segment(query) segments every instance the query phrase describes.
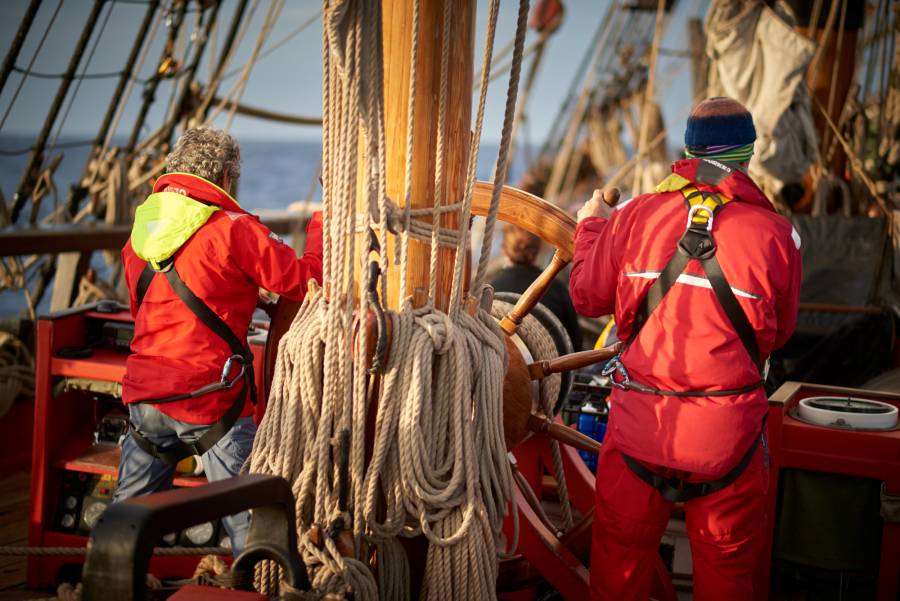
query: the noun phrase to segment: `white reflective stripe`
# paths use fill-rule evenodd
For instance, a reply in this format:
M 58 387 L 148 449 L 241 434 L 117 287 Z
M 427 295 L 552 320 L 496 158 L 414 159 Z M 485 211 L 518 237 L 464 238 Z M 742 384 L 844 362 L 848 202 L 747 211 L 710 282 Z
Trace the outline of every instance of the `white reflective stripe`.
M 677 278 L 675 282 L 704 288 L 712 289 L 711 283 L 706 278 L 682 273 Z M 643 272 L 634 272 L 624 273 L 628 277 L 633 277 L 656 280 L 661 274 L 659 271 L 647 271 Z M 735 295 L 756 300 L 758 300 L 762 297 L 730 285 L 731 290 Z
M 792 226 L 792 231 L 791 236 L 797 250 L 798 248 L 798 251 L 801 247 L 801 238 L 797 230 Z
M 637 277 L 647 279 L 656 279 L 661 275 L 661 271 L 646 271 L 644 272 L 634 272 L 624 273 L 628 277 Z
M 613 210 L 619 210 L 623 209 L 635 199 L 637 197 L 633 197 L 625 201 L 617 203 L 614 207 Z

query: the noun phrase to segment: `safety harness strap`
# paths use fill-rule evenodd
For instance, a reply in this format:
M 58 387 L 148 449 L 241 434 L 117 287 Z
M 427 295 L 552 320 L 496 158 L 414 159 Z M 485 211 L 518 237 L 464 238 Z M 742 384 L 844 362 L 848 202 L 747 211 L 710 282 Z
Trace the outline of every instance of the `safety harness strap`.
M 194 398 L 216 391 L 231 388 L 238 378 L 242 380 L 240 391 L 232 405 L 219 420 L 215 423 L 194 443 L 180 442 L 174 445 L 162 448 L 149 441 L 135 427 L 131 428 L 132 438 L 141 449 L 168 464 L 173 464 L 194 454 L 202 455 L 211 448 L 232 428 L 242 412 L 248 393 L 252 402 L 256 404 L 257 396 L 252 364 L 252 355 L 248 347 L 244 346 L 226 323 L 187 287 L 175 268 L 172 258 L 160 265 L 160 271 L 156 270 L 148 263 L 142 272 L 136 288 L 136 298 L 139 310 L 152 278 L 162 271 L 177 295 L 201 322 L 228 345 L 233 357 L 241 361 L 241 375 L 234 380 L 228 381 L 230 358 L 226 364 L 220 382 L 210 384 L 194 391 L 156 399 L 147 399 L 136 402 L 141 403 L 161 404 Z
M 659 276 L 649 288 L 647 293 L 643 298 L 636 312 L 631 334 L 628 341 L 629 346 L 649 318 L 650 314 L 657 308 L 663 298 L 676 282 L 678 277 L 683 271 L 690 260 L 688 256 L 679 252 L 675 252 Z
M 711 222 L 716 214 L 729 200 L 722 200 L 716 193 L 686 190 L 685 202 L 689 209 L 688 227 L 676 246 L 675 251 L 655 282 L 651 285 L 636 311 L 633 327 L 626 346 L 630 346 L 653 312 L 678 279 L 692 259 L 698 259 L 717 299 L 757 368 L 762 372 L 759 349 L 753 328 L 736 298 L 726 278 L 716 257 L 716 246 L 711 234 Z
M 238 338 L 227 324 L 188 288 L 178 273 L 173 261 L 168 268 L 162 271 L 176 293 L 194 314 L 214 333 L 228 344 L 232 354 L 244 355 L 246 351 L 245 346 Z
M 714 493 L 734 483 L 748 467 L 760 442 L 764 435 L 764 424 L 763 429 L 754 439 L 750 446 L 736 466 L 719 479 L 694 483 L 675 478 L 665 478 L 626 454 L 622 453 L 623 460 L 630 470 L 639 478 L 653 488 L 657 490 L 666 501 L 673 502 L 686 502 L 696 498 Z
M 214 424 L 194 443 L 179 441 L 172 445 L 163 447 L 154 444 L 145 437 L 131 424 L 131 437 L 141 449 L 169 465 L 174 465 L 183 459 L 195 455 L 202 456 L 229 432 L 240 416 L 247 396 L 247 384 L 245 380 L 236 400 L 224 415 Z
M 757 368 L 763 371 L 760 362 L 760 353 L 757 340 L 752 326 L 744 311 L 741 307 L 725 277 L 720 265 L 715 255 L 701 262 L 708 279 L 717 298 L 725 313 Z
M 149 262 L 145 267 L 140 276 L 136 288 L 137 309 L 139 309 L 142 303 L 151 282 L 157 272 L 150 267 Z

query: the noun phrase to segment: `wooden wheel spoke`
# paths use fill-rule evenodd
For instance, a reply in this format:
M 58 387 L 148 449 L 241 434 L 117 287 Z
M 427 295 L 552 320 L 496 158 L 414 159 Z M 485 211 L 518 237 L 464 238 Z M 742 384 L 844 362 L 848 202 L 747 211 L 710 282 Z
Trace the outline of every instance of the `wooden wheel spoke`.
M 515 306 L 500 322 L 501 328 L 509 335 L 513 335 L 522 320 L 540 300 L 553 280 L 568 264 L 574 256 L 574 243 L 575 221 L 564 211 L 536 196 L 510 186 L 503 186 L 497 217 L 502 221 L 519 227 L 537 236 L 555 248 L 555 252 L 549 265 L 521 296 Z M 489 212 L 492 189 L 492 183 L 479 181 L 475 185 L 472 204 L 472 214 L 484 217 Z
M 558 357 L 554 359 L 537 361 L 528 365 L 529 374 L 532 379 L 541 379 L 553 374 L 580 369 L 611 358 L 618 354 L 621 349 L 621 343 L 616 343 L 608 347 L 572 353 Z

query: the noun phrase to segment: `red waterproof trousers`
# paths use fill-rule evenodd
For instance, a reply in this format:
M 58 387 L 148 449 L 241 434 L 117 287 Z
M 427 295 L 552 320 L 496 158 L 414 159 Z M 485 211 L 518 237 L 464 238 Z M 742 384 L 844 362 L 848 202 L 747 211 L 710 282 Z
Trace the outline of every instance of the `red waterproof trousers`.
M 613 440 L 604 443 L 598 462 L 595 517 L 593 525 L 593 546 L 591 562 L 591 589 L 593 601 L 644 601 L 648 600 L 659 545 L 674 505 L 664 500 L 658 492 L 636 476 L 626 465 Z M 766 503 L 769 477 L 763 444 L 759 446 L 746 471 L 731 485 L 714 493 L 684 503 L 687 530 L 693 555 L 694 601 L 753 600 L 753 581 L 764 548 Z

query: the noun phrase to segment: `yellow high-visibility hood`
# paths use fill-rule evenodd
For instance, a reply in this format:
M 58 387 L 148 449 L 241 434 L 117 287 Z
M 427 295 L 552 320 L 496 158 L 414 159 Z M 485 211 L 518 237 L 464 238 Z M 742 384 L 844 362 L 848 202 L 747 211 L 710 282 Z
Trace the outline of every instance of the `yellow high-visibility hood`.
M 173 255 L 210 217 L 219 208 L 199 202 L 181 194 L 163 191 L 151 194 L 136 210 L 131 236 L 131 244 L 137 256 L 150 263 L 152 267 L 159 268 L 159 264 Z

